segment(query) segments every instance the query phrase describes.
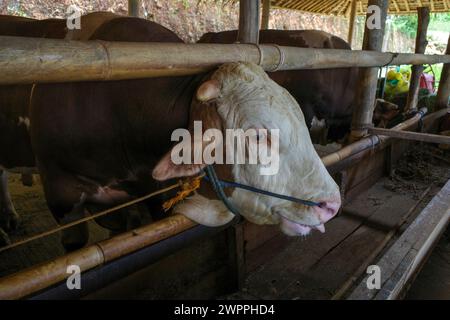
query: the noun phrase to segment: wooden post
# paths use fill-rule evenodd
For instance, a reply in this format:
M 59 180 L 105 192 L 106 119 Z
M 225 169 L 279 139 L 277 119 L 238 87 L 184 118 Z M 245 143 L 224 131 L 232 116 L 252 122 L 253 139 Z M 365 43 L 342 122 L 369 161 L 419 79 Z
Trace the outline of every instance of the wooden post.
M 128 15 L 131 16 L 135 17 L 139 17 L 139 14 L 140 0 L 128 0 Z
M 449 105 L 450 89 L 450 63 L 446 63 L 448 64 L 444 64 L 439 85 L 438 93 L 437 94 L 436 107 L 437 109 L 441 109 L 445 108 Z M 449 55 L 450 53 L 450 35 L 448 41 L 448 42 L 446 50 L 446 54 Z
M 350 47 L 352 47 L 353 38 L 354 32 L 355 21 L 356 15 L 356 8 L 357 0 L 352 0 L 351 7 L 350 15 L 349 20 L 349 29 L 347 42 L 349 43 Z
M 270 12 L 271 4 L 271 0 L 263 0 L 262 16 L 261 29 L 265 30 L 269 29 Z M 355 1 L 357 0 L 353 0 Z
M 352 125 L 352 130 L 350 138 L 350 141 L 356 141 L 367 134 L 367 130 L 366 128 L 372 125 L 372 119 L 375 103 L 378 75 L 378 68 L 362 68 L 360 71 L 358 85 L 354 102 L 356 107 L 353 112 Z M 372 15 L 377 13 L 367 13 L 363 45 L 363 50 L 381 51 L 382 47 L 385 25 L 389 4 L 389 0 L 369 0 L 368 7 L 373 5 L 380 8 L 380 28 L 369 29 L 367 22 L 369 18 L 373 19 Z
M 426 35 L 430 19 L 430 11 L 428 7 L 417 7 L 418 13 L 418 27 L 417 31 L 415 49 L 415 53 L 424 53 L 427 45 Z M 412 67 L 412 71 L 407 101 L 405 108 L 405 112 L 417 110 L 418 96 L 419 93 L 420 77 L 424 69 L 422 65 L 416 65 Z
M 237 39 L 239 43 L 259 43 L 259 24 L 260 14 L 259 16 L 260 1 L 256 0 L 240 0 L 239 28 L 238 35 L 238 39 Z

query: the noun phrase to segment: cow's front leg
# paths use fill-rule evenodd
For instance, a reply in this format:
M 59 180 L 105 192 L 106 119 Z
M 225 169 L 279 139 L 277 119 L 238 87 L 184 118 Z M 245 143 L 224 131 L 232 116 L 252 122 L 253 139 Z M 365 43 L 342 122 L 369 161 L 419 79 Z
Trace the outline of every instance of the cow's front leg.
M 0 247 L 6 246 L 6 245 L 10 244 L 10 240 L 6 232 L 2 231 L 4 230 L 0 228 Z
M 21 178 L 22 184 L 29 187 L 33 186 L 34 180 L 33 174 L 31 173 L 25 172 L 27 173 L 22 173 Z
M 8 181 L 7 172 L 3 170 L 0 170 L 0 227 L 7 231 L 16 229 L 19 223 L 19 217 L 17 213 L 14 208 L 8 189 Z
M 62 231 L 62 236 L 61 241 L 64 248 L 66 252 L 70 252 L 81 248 L 87 244 L 89 237 L 89 233 L 88 224 L 84 222 L 69 228 Z M 80 198 L 80 201 L 72 206 L 71 210 L 66 210 L 62 207 L 56 208 L 54 206 L 50 206 L 50 210 L 54 213 L 57 212 L 60 216 L 62 213 L 63 217 L 58 219 L 60 224 L 64 225 L 72 222 L 80 220 L 86 216 L 85 205 L 85 200 L 86 198 L 83 192 Z

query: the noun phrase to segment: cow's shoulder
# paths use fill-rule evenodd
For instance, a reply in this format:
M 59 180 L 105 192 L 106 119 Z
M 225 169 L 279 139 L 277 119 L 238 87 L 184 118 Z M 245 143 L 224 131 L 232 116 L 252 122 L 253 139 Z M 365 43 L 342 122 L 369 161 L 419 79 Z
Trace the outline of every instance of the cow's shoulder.
M 183 42 L 174 32 L 154 22 L 143 19 L 132 17 L 118 17 L 102 24 L 93 34 L 90 39 L 93 40 L 118 41 L 141 42 Z
M 214 32 L 209 32 L 204 34 L 198 41 L 198 43 L 234 43 L 237 39 L 237 30 L 228 30 L 230 31 Z

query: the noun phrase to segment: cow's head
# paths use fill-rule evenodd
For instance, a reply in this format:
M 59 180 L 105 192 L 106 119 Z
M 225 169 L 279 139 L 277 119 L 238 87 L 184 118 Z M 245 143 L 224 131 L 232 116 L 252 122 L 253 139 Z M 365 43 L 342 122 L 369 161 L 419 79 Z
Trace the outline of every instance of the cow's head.
M 270 79 L 261 67 L 248 63 L 230 63 L 222 66 L 207 79 L 198 89 L 192 105 L 191 118 L 203 120 L 203 129 L 218 128 L 223 131 L 227 129 L 279 129 L 279 169 L 276 175 L 261 175 L 262 164 L 230 164 L 231 177 L 237 182 L 281 194 L 321 203 L 319 207 L 311 207 L 235 188 L 231 195 L 231 201 L 246 219 L 257 224 L 279 224 L 283 232 L 289 235 L 307 235 L 313 228 L 324 232 L 324 224 L 336 214 L 340 206 L 340 195 L 338 187 L 327 171 L 314 148 L 300 107 L 288 92 Z M 227 223 L 234 217 L 219 200 L 211 200 L 197 194 L 177 206 L 174 210 L 185 215 L 201 224 L 215 226 Z M 153 177 L 158 180 L 194 175 L 200 171 L 205 165 L 186 164 L 176 165 L 172 162 L 170 152 L 162 158 L 153 171 Z M 271 137 L 267 137 L 267 144 L 272 143 Z M 203 141 L 203 149 L 209 144 Z

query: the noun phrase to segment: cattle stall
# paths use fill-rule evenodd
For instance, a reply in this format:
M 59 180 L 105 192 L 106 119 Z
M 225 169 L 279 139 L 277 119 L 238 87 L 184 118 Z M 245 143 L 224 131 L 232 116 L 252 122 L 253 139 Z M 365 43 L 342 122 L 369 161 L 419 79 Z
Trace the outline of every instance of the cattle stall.
M 413 158 L 418 161 L 416 169 L 423 168 L 424 159 L 441 168 L 444 178 L 449 166 L 447 153 L 437 154 L 425 145 L 412 142 L 417 141 L 449 144 L 449 137 L 437 135 L 440 120 L 450 111 L 448 104 L 450 93 L 450 40 L 445 55 L 425 55 L 423 46 L 426 22 L 419 23 L 415 54 L 380 52 L 385 29 L 365 29 L 364 50 L 316 49 L 259 44 L 260 1 L 241 0 L 238 39 L 236 44 L 132 43 L 105 41 L 80 41 L 0 36 L 0 85 L 85 81 L 115 81 L 129 79 L 196 74 L 211 70 L 224 63 L 237 61 L 252 62 L 267 71 L 356 67 L 362 68 L 356 93 L 357 106 L 352 119 L 351 143 L 341 148 L 321 151 L 321 159 L 340 188 L 344 206 L 338 216 L 327 223 L 327 234 L 315 233 L 304 239 L 293 239 L 281 234 L 277 226 L 258 226 L 242 220 L 217 228 L 199 226 L 181 214 L 172 214 L 161 220 L 112 237 L 101 235 L 86 247 L 68 254 L 61 253 L 47 261 L 7 275 L 0 279 L 0 299 L 32 299 L 173 298 L 278 299 L 394 299 L 402 297 L 448 224 L 450 213 L 450 181 L 425 182 L 412 175 L 407 183 L 392 184 L 392 177 L 399 177 L 399 164 Z M 411 116 L 390 129 L 373 128 L 372 118 L 379 67 L 404 64 L 419 65 L 445 63 L 435 106 L 431 111 L 417 104 L 418 86 L 412 85 L 407 99 Z M 361 11 L 363 1 L 343 1 L 349 6 L 338 6 L 351 16 L 351 22 L 371 4 L 381 7 L 383 24 L 389 9 L 389 0 L 370 0 Z M 387 271 L 380 290 L 370 290 L 365 286 L 367 266 L 375 264 Z M 81 290 L 67 290 L 67 265 L 79 265 L 83 274 Z M 263 1 L 263 28 L 267 27 L 271 5 L 283 6 L 282 1 Z M 41 212 L 47 211 L 41 199 L 24 199 L 24 210 L 38 207 Z M 0 259 L 14 255 L 14 242 L 9 249 L 0 249 Z M 419 20 L 425 21 L 430 11 L 419 7 Z M 289 5 L 298 10 L 305 1 L 289 1 Z M 130 1 L 130 13 L 137 16 L 136 1 Z M 415 150 L 423 155 L 418 160 L 410 154 Z M 18 254 L 25 255 L 34 249 L 29 241 L 30 248 Z M 420 68 L 414 68 L 412 78 L 421 72 Z M 106 214 L 125 206 L 107 209 Z M 56 228 L 50 235 L 55 243 Z M 318 12 L 327 6 L 317 4 Z M 415 185 L 413 192 L 404 185 Z M 348 33 L 351 39 L 353 25 Z

